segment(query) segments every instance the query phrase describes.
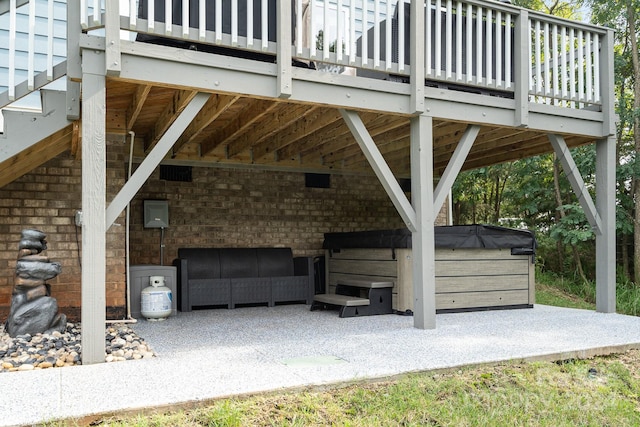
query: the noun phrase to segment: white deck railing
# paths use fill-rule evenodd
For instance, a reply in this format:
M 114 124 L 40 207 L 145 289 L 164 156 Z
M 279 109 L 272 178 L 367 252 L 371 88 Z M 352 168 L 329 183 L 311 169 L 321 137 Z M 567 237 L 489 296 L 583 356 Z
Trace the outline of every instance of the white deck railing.
M 476 89 L 514 93 L 516 79 L 529 81 L 520 83 L 528 93 L 528 101 L 576 108 L 602 104 L 603 86 L 614 71 L 602 66 L 601 49 L 608 30 L 590 25 L 560 19 L 501 3 L 476 0 L 426 0 L 424 19 L 425 78 L 434 84 L 469 86 Z M 354 70 L 373 71 L 402 80 L 410 78 L 411 48 L 410 4 L 390 0 L 292 0 L 291 31 L 282 39 L 291 45 L 293 57 L 302 61 L 322 62 Z M 80 0 L 80 26 L 85 31 L 103 27 L 105 22 L 105 4 L 118 11 L 120 29 L 146 35 L 238 49 L 276 56 L 278 51 L 277 0 L 129 0 L 128 7 L 121 10 L 120 1 Z M 19 77 L 25 74 L 29 90 L 37 89 L 36 76 L 46 74 L 47 78 L 54 78 L 53 44 L 54 34 L 53 0 L 32 0 L 20 10 L 28 9 L 28 22 L 18 22 L 15 11 L 24 0 L 10 0 L 8 76 L 0 85 L 8 87 L 8 99 L 14 99 Z M 15 32 L 27 33 L 28 64 L 24 67 L 16 66 L 16 44 L 20 39 Z M 36 52 L 35 43 L 46 43 L 46 61 Z M 36 4 L 48 4 L 48 14 L 36 13 Z

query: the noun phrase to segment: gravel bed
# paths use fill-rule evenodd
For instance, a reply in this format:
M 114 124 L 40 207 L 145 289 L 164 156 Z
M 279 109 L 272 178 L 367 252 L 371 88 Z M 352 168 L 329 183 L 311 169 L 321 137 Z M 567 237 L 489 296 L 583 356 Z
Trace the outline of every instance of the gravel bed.
M 50 334 L 20 335 L 12 339 L 4 329 L 4 325 L 0 325 L 0 373 L 81 365 L 81 323 L 67 323 L 65 332 L 61 333 L 56 331 Z M 142 359 L 154 357 L 155 353 L 145 341 L 136 334 L 134 330 L 125 324 L 116 323 L 107 327 L 105 331 L 105 362 L 111 362 Z

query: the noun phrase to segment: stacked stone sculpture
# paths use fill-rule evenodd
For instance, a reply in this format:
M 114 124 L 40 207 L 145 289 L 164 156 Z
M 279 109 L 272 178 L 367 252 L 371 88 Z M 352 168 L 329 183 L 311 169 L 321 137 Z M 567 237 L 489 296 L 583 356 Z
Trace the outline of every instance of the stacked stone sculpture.
M 54 278 L 61 273 L 61 265 L 56 262 L 52 262 L 40 252 L 46 249 L 46 235 L 38 230 L 26 229 L 21 232 L 21 239 L 19 243 L 19 251 L 10 311 L 4 330 L 12 337 L 26 334 L 51 333 L 55 331 L 64 332 L 66 325 L 66 315 L 58 313 L 58 305 L 56 299 L 51 296 L 50 285 L 45 282 Z

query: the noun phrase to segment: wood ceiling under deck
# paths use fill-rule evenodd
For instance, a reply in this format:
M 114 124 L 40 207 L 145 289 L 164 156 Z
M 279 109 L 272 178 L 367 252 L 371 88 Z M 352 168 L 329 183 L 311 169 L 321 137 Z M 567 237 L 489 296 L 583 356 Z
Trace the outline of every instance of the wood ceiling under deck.
M 245 97 L 237 95 L 217 93 L 212 96 L 176 142 L 164 161 L 176 164 L 209 165 L 219 164 L 242 165 L 250 164 L 275 168 L 322 172 L 372 173 L 371 168 L 337 109 L 324 106 Z M 136 134 L 135 156 L 141 159 L 150 151 L 194 96 L 196 91 L 160 86 L 138 85 L 113 79 L 107 79 L 107 133 L 125 134 L 130 130 Z M 526 129 L 483 126 L 462 168 L 466 170 L 515 160 L 552 151 L 546 133 Z M 397 177 L 410 177 L 410 117 L 364 111 L 359 114 L 391 169 Z M 463 121 L 448 121 L 434 120 L 434 174 L 441 175 L 468 124 Z M 593 138 L 573 135 L 563 135 L 569 147 L 593 142 Z

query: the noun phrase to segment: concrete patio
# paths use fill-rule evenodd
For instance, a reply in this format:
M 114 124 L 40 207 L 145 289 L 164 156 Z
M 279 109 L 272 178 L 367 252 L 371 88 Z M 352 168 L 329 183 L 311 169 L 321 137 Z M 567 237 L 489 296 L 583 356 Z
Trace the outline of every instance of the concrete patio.
M 199 401 L 229 396 L 392 376 L 405 373 L 512 360 L 550 360 L 592 356 L 640 348 L 640 317 L 635 317 L 537 305 L 534 309 L 475 312 L 437 315 L 437 328 L 433 330 L 414 329 L 412 317 L 389 315 L 341 319 L 332 311 L 310 312 L 307 305 L 288 305 L 271 308 L 259 307 L 195 311 L 178 315 L 161 322 L 141 321 L 132 326 L 159 355 L 154 359 L 0 374 L 0 426 L 32 424 L 57 419 Z

